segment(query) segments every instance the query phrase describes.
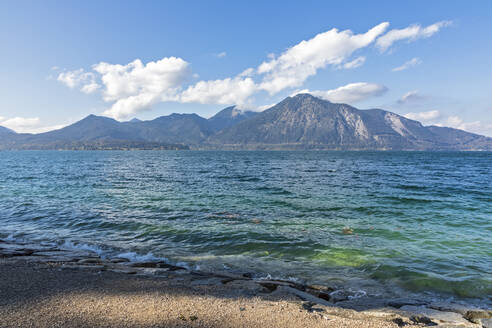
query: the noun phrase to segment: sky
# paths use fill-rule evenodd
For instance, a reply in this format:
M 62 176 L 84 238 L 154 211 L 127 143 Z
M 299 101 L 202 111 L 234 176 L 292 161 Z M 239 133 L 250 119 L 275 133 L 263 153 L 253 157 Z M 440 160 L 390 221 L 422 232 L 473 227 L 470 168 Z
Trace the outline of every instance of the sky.
M 492 137 L 492 1 L 486 1 L 277 1 L 49 1 L 4 1 L 0 2 L 0 125 L 21 132 L 39 133 L 69 125 L 90 114 L 109 116 L 122 121 L 134 118 L 149 119 L 173 113 L 196 113 L 207 118 L 231 104 L 249 110 L 261 111 L 289 96 L 306 92 L 330 101 L 347 103 L 361 109 L 382 108 L 429 125 L 449 126 Z

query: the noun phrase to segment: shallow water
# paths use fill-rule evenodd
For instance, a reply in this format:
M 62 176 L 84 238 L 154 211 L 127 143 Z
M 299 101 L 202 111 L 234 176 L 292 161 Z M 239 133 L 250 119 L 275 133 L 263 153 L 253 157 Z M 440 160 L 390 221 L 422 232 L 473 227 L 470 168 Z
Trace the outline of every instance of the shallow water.
M 254 272 L 259 276 L 291 278 L 309 282 L 343 286 L 362 293 L 399 295 L 416 293 L 428 297 L 475 299 L 491 305 L 492 285 L 492 153 L 424 152 L 239 152 L 191 151 L 81 152 L 25 151 L 21 152 L 0 152 L 0 238 L 20 238 L 38 241 L 55 241 L 71 247 L 91 247 L 105 256 L 120 254 L 135 258 L 163 258 L 203 269 L 222 269 Z

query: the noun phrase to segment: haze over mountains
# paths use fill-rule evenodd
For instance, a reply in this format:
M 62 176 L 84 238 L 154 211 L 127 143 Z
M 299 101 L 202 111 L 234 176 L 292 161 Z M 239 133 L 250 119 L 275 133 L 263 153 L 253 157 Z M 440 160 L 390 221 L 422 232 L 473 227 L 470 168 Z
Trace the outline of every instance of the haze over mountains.
M 62 129 L 39 134 L 18 134 L 6 128 L 0 127 L 0 149 L 176 149 L 261 149 L 370 150 L 492 150 L 492 138 L 487 137 L 455 129 L 435 126 L 427 127 L 418 122 L 381 109 L 360 110 L 346 104 L 336 104 L 304 93 L 285 99 L 276 105 L 260 113 L 240 110 L 233 106 L 226 108 L 207 120 L 195 114 L 173 114 L 148 121 L 133 120 L 126 122 L 120 122 L 110 118 L 91 115 L 73 124 Z

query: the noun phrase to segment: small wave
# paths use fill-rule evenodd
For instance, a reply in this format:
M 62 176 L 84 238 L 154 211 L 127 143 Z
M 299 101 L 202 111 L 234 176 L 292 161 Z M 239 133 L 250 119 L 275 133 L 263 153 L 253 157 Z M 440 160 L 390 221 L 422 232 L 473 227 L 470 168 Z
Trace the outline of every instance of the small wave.
M 358 290 L 356 291 L 355 291 L 353 295 L 349 295 L 348 298 L 349 299 L 356 299 L 361 298 L 367 296 L 367 292 L 363 290 Z
M 394 201 L 405 204 L 425 203 L 439 202 L 439 200 L 435 200 L 419 198 L 408 197 L 390 196 L 388 197 L 384 197 L 389 200 Z
M 60 245 L 60 248 L 64 249 L 73 250 L 83 250 L 92 252 L 102 257 L 106 252 L 105 250 L 97 246 L 81 243 L 76 243 L 69 240 L 65 240 L 63 244 Z
M 302 280 L 298 278 L 289 276 L 288 277 L 280 276 L 272 276 L 271 274 L 267 273 L 268 274 L 258 276 L 257 275 L 256 280 L 271 280 L 288 281 L 296 283 L 302 283 Z
M 151 252 L 148 253 L 143 255 L 135 252 L 124 252 L 126 253 L 121 253 L 116 255 L 117 258 L 123 258 L 127 259 L 131 262 L 137 262 L 156 261 L 160 261 L 169 262 L 168 258 L 154 256 Z

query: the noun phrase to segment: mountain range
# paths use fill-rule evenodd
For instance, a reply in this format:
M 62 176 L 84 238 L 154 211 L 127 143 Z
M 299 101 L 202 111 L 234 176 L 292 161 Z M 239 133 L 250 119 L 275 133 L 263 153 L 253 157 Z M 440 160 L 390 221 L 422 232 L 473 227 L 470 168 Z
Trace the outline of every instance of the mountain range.
M 146 121 L 136 119 L 126 122 L 120 122 L 110 118 L 92 115 L 62 129 L 38 134 L 21 134 L 0 126 L 0 150 L 11 149 L 228 149 L 232 150 L 251 149 L 374 150 L 492 150 L 492 138 L 486 137 L 456 129 L 436 126 L 424 126 L 420 123 L 388 111 L 377 109 L 360 110 L 349 105 L 334 103 L 306 94 L 300 94 L 286 99 L 262 112 L 243 111 L 234 106 L 226 108 L 207 120 L 195 114 L 173 114 Z

